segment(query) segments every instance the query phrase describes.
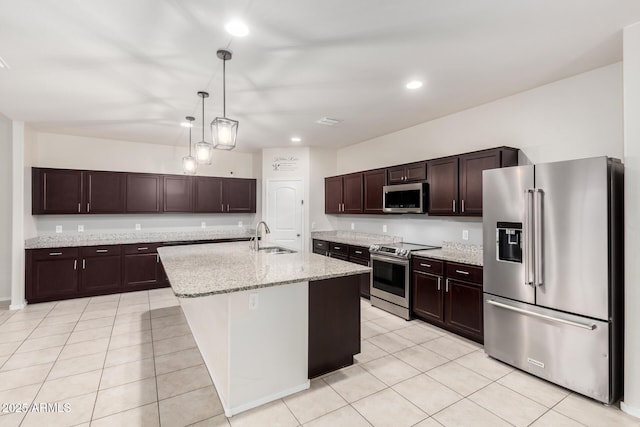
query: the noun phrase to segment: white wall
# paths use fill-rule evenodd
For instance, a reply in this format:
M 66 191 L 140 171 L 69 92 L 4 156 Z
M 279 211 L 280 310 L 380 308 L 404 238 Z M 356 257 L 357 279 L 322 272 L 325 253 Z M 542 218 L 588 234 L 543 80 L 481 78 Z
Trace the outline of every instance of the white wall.
M 0 300 L 5 300 L 10 299 L 11 293 L 11 262 L 12 242 L 11 238 L 12 232 L 12 139 L 12 125 L 11 120 L 0 114 L 0 237 Z
M 186 154 L 187 146 L 174 146 L 46 133 L 29 130 L 26 135 L 27 148 L 25 152 L 25 161 L 27 168 L 25 182 L 29 195 L 31 182 L 29 167 L 34 166 L 42 167 L 160 173 L 181 174 L 181 157 Z M 78 225 L 84 225 L 85 233 L 113 231 L 133 231 L 136 224 L 141 224 L 142 230 L 178 230 L 199 229 L 201 221 L 205 221 L 208 227 L 236 227 L 241 221 L 243 226 L 251 226 L 255 221 L 255 214 L 220 214 L 198 215 L 189 214 L 123 215 L 90 215 L 30 216 L 31 200 L 25 203 L 25 234 L 30 238 L 35 233 L 42 234 L 55 232 L 55 225 L 62 225 L 64 233 L 76 233 Z M 215 151 L 212 165 L 200 165 L 197 174 L 207 176 L 228 176 L 250 178 L 259 178 L 261 169 L 259 154 L 233 151 Z M 260 200 L 257 200 L 257 210 L 260 211 Z
M 624 400 L 621 405 L 622 410 L 640 418 L 640 361 L 640 314 L 637 307 L 640 296 L 640 266 L 637 261 L 640 257 L 640 225 L 638 219 L 638 209 L 640 209 L 640 83 L 640 22 L 625 28 L 623 34 L 624 46 L 623 50 L 624 66 L 624 132 L 625 176 L 625 333 Z
M 310 151 L 309 188 L 310 186 L 309 202 L 311 231 L 320 230 L 331 230 L 336 228 L 338 223 L 336 216 L 324 214 L 325 201 L 324 192 L 324 178 L 336 174 L 337 166 L 337 150 L 312 147 Z
M 339 174 L 456 154 L 504 145 L 519 148 L 530 161 L 537 163 L 605 155 L 618 158 L 623 158 L 623 138 L 622 63 L 616 63 L 486 104 L 338 150 L 337 157 L 337 173 Z M 382 222 L 388 225 L 389 233 L 402 235 L 407 242 L 428 243 L 438 238 L 461 241 L 462 229 L 470 230 L 470 243 L 482 243 L 481 223 L 424 217 L 415 220 L 405 216 L 385 216 L 383 220 L 376 217 L 339 216 L 337 228 L 349 230 L 353 221 L 356 231 L 382 233 Z

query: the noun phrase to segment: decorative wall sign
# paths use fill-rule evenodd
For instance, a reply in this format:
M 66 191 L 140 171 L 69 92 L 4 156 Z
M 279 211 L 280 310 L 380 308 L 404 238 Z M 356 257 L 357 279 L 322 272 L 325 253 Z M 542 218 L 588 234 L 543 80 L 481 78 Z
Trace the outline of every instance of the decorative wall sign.
M 272 166 L 274 172 L 293 172 L 299 170 L 299 158 L 294 156 L 274 156 Z

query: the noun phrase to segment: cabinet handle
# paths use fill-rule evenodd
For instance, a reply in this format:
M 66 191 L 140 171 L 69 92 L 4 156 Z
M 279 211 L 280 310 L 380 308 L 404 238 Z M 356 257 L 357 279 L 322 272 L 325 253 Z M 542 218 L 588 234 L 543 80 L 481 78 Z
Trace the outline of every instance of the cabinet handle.
M 74 270 L 77 270 L 77 259 L 74 259 Z
M 157 259 L 157 263 L 159 263 L 159 254 L 156 254 Z
M 334 246 L 335 251 L 336 250 L 340 250 L 342 248 L 338 246 Z
M 109 251 L 106 249 L 100 249 L 96 250 L 96 253 L 106 253 Z
M 455 270 L 455 272 L 461 274 L 465 275 L 469 275 L 470 273 L 467 271 L 459 270 Z
M 420 263 L 420 266 L 427 267 L 427 268 L 431 268 L 431 265 L 429 264 L 424 263 Z
M 356 250 L 355 253 L 357 254 L 361 254 L 364 252 Z
M 441 277 L 438 277 L 438 281 L 437 286 L 438 291 L 442 290 L 441 289 Z
M 62 252 L 52 252 L 48 254 L 51 256 L 57 256 L 62 255 Z
M 78 203 L 78 213 L 82 212 L 81 211 L 81 203 Z
M 457 212 L 456 211 L 456 201 L 455 198 L 452 202 L 453 206 L 453 213 Z
M 83 259 L 82 264 L 82 268 L 83 270 L 86 269 L 86 261 L 87 260 Z
M 143 250 L 147 250 L 149 248 L 147 247 L 138 247 L 137 250 L 139 251 Z
M 465 209 L 465 205 L 464 200 L 463 198 L 461 201 L 461 212 L 464 213 Z
M 229 212 L 230 211 L 229 206 L 231 205 L 227 204 L 227 212 Z
M 447 292 L 448 294 L 449 290 L 449 279 L 447 278 L 445 282 L 445 292 Z
M 221 211 L 224 212 L 224 204 L 221 204 Z
M 90 212 L 90 204 L 88 201 L 87 206 L 87 212 Z

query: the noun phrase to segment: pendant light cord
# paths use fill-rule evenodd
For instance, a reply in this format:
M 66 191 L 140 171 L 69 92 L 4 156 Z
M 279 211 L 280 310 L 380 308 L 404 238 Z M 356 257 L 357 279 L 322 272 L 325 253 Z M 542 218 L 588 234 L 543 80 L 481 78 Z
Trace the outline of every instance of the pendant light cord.
M 192 157 L 192 122 L 190 121 L 191 126 L 189 128 L 189 157 Z
M 202 99 L 202 139 L 203 143 L 205 141 L 204 134 L 204 98 L 205 98 L 203 94 Z
M 223 61 L 223 117 L 226 118 L 226 55 Z

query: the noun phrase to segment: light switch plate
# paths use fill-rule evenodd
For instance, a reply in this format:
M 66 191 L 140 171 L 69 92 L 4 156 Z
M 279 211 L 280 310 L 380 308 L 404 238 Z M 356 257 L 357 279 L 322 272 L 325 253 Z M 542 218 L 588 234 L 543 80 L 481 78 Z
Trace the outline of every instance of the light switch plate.
M 135 224 L 135 229 L 136 231 L 140 231 L 141 229 L 141 224 Z
M 204 229 L 206 228 L 206 223 L 207 222 L 203 221 L 201 223 L 201 228 Z
M 351 223 L 351 230 L 355 230 L 355 223 Z
M 238 227 L 243 227 L 243 221 L 238 221 Z
M 311 223 L 311 228 L 312 230 L 316 228 L 316 223 L 314 222 Z
M 384 233 L 388 232 L 387 231 L 387 226 L 385 223 L 382 227 L 383 234 Z
M 84 232 L 84 225 L 78 225 L 77 230 L 79 232 Z
M 469 231 L 467 230 L 463 230 L 462 233 L 462 239 L 464 240 L 468 240 L 469 238 Z
M 60 225 L 56 225 L 55 228 L 55 232 L 58 233 L 62 233 L 62 226 Z

